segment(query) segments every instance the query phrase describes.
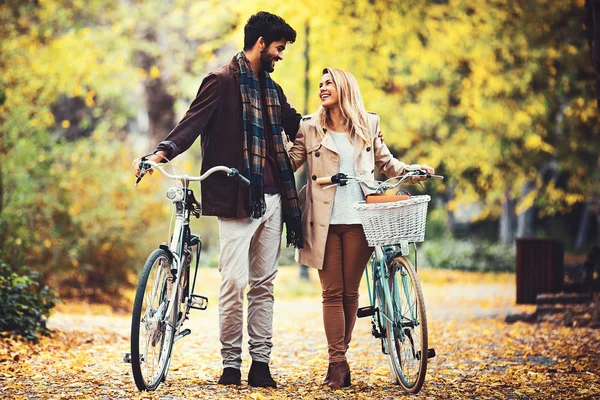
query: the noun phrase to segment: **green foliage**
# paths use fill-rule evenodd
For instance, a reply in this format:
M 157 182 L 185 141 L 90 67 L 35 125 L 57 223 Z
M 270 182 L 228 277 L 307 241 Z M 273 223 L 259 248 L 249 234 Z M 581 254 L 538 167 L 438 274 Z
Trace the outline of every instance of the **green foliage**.
M 20 269 L 18 274 L 14 268 L 4 261 L 4 257 L 0 253 L 0 303 L 2 304 L 0 318 L 0 332 L 11 332 L 30 340 L 37 340 L 38 334 L 46 335 L 50 333 L 46 326 L 46 321 L 57 300 L 56 293 L 47 286 L 40 287 L 37 273 L 25 267 Z
M 2 216 L 13 235 L 4 237 L 4 241 L 11 252 L 24 258 L 26 263 L 42 273 L 45 282 L 51 283 L 65 297 L 82 297 L 97 301 L 115 300 L 120 291 L 130 284 L 130 273 L 136 269 L 152 246 L 156 246 L 160 241 L 153 232 L 160 228 L 165 229 L 168 208 L 164 207 L 165 202 L 158 202 L 156 190 L 147 184 L 134 191 L 133 184 L 134 179 L 128 169 L 130 161 L 134 157 L 116 140 L 107 140 L 95 137 L 57 146 L 50 153 L 55 162 L 46 166 L 43 178 L 31 179 L 23 192 L 11 192 L 22 197 L 20 203 L 9 201 Z
M 437 240 L 448 237 L 450 233 L 448 227 L 447 214 L 443 208 L 437 207 L 437 208 L 428 209 L 425 236 L 426 240 Z
M 37 3 L 0 5 L 0 71 L 0 228 L 0 250 L 4 249 L 8 259 L 19 260 L 40 273 L 40 280 L 53 286 L 65 297 L 77 296 L 94 300 L 116 301 L 121 290 L 131 284 L 131 275 L 150 248 L 144 238 L 156 238 L 149 226 L 154 217 L 161 218 L 166 215 L 164 207 L 156 202 L 155 191 L 146 186 L 134 193 L 130 163 L 134 156 L 121 141 L 126 125 L 135 115 L 135 105 L 140 102 L 134 91 L 142 79 L 131 62 L 132 41 L 121 30 L 107 22 L 119 19 L 122 9 L 112 7 L 113 2 L 96 0 L 85 3 L 58 0 Z M 78 103 L 76 113 L 70 106 Z M 81 135 L 87 138 L 72 141 Z
M 449 238 L 445 240 L 427 241 L 420 247 L 425 260 L 422 265 L 429 266 L 433 268 L 439 268 L 472 271 L 489 272 L 514 272 L 516 259 L 515 247 L 498 244 L 492 244 L 486 241 L 474 240 L 454 240 Z

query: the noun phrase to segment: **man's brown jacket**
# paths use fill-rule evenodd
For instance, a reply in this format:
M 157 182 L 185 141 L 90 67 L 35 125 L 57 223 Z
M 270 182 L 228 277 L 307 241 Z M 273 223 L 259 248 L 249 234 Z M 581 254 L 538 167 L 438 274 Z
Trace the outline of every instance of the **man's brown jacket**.
M 243 132 L 242 105 L 239 80 L 239 65 L 234 57 L 230 63 L 223 66 L 205 77 L 193 102 L 181 121 L 157 147 L 155 151 L 163 150 L 167 152 L 167 158 L 172 159 L 187 150 L 200 134 L 202 153 L 202 174 L 213 166 L 222 165 L 236 168 L 241 171 L 243 162 Z M 229 218 L 245 218 L 249 216 L 245 206 L 246 198 L 246 189 L 235 180 L 229 178 L 223 173 L 215 173 L 201 183 L 201 189 L 203 214 Z M 275 84 L 281 105 L 282 127 L 291 140 L 295 138 L 301 117 L 289 104 L 280 86 Z

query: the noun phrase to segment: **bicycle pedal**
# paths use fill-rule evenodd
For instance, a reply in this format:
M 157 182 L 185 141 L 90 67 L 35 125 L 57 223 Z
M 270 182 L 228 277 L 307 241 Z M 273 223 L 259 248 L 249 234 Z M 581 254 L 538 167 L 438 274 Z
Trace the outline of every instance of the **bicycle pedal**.
M 436 356 L 436 353 L 434 348 L 429 348 L 427 352 L 427 357 L 428 359 L 433 358 Z
M 193 295 L 195 294 L 191 295 L 189 300 L 188 303 L 190 307 L 191 308 L 195 309 L 204 310 L 207 308 L 208 304 L 208 298 L 204 296 L 198 295 Z
M 127 363 L 131 364 L 132 362 L 131 353 L 125 353 L 125 355 L 123 359 L 123 363 Z M 143 355 L 144 354 L 140 354 L 140 364 L 144 362 L 145 360 L 145 359 Z
M 174 341 L 175 342 L 179 341 L 181 339 L 186 336 L 188 336 L 191 332 L 191 330 L 190 329 L 186 329 L 182 331 L 177 335 L 175 336 Z
M 358 308 L 357 313 L 357 317 L 360 318 L 371 316 L 375 315 L 375 314 L 378 310 L 378 308 L 373 306 L 368 306 L 364 307 Z

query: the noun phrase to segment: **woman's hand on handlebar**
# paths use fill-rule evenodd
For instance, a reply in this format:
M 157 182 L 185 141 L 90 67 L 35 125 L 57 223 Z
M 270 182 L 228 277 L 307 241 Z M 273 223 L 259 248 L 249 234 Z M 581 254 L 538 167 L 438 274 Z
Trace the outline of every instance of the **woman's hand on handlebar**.
M 425 164 L 415 164 L 408 167 L 408 171 L 422 171 L 426 173 L 426 174 L 417 175 L 410 177 L 407 181 L 413 184 L 419 183 L 422 181 L 427 180 L 430 176 L 435 174 L 435 169 Z

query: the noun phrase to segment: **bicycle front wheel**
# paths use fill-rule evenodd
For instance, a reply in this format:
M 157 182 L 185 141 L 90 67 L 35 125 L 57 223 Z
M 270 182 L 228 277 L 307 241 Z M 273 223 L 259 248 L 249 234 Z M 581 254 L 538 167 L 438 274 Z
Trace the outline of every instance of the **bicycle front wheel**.
M 133 376 L 137 387 L 140 391 L 147 390 L 154 391 L 164 379 L 170 362 L 174 338 L 174 331 L 176 312 L 176 307 L 171 307 L 172 311 L 168 315 L 169 301 L 173 290 L 177 290 L 177 285 L 174 285 L 171 270 L 172 264 L 170 255 L 164 249 L 156 249 L 148 258 L 143 268 L 137 289 L 133 309 L 131 335 L 131 355 Z
M 386 302 L 386 314 L 391 318 L 387 321 L 386 332 L 389 348 L 389 355 L 392 367 L 392 372 L 397 383 L 410 393 L 419 393 L 425 379 L 428 357 L 428 333 L 424 299 L 418 278 L 415 269 L 407 258 L 401 256 L 393 259 L 389 265 L 389 272 L 388 281 L 391 297 L 390 302 Z M 392 310 L 388 310 L 388 306 L 391 302 Z

